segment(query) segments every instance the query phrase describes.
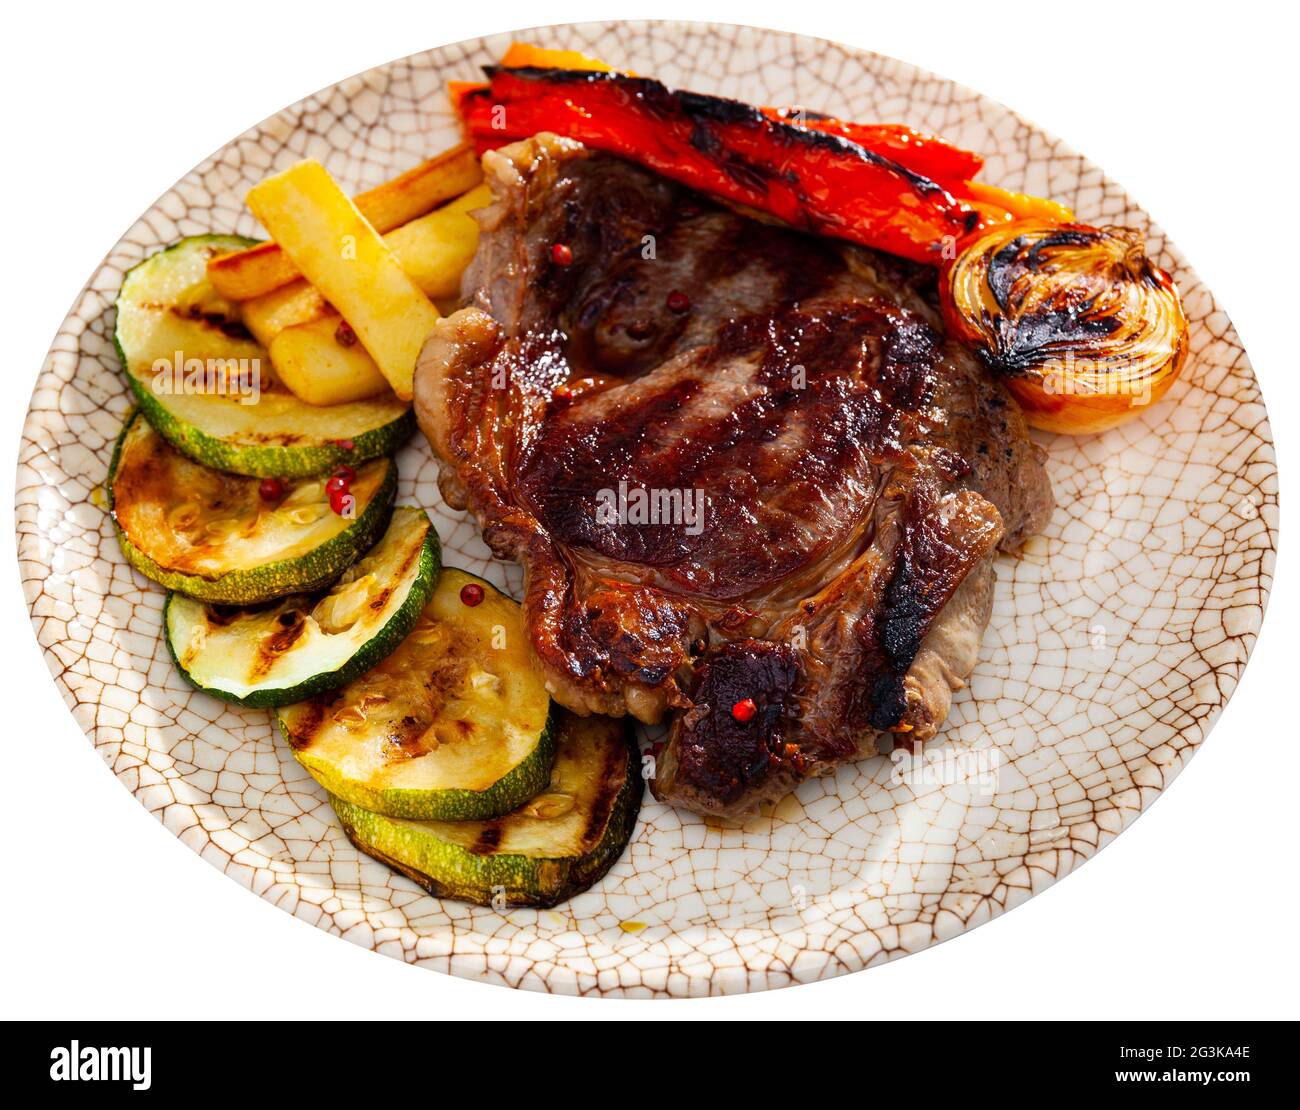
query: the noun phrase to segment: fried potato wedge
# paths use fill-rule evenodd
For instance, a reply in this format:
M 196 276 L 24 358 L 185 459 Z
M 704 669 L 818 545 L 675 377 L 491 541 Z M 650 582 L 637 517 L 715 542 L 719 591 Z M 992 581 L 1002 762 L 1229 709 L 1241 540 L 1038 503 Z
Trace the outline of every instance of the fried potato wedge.
M 436 300 L 455 298 L 459 293 L 461 276 L 477 249 L 479 227 L 469 213 L 491 204 L 492 194 L 489 186 L 481 184 L 450 203 L 419 219 L 410 222 L 385 236 L 385 242 L 397 257 L 403 268 L 427 296 Z
M 388 182 L 355 197 L 356 207 L 381 235 L 410 222 L 471 189 L 483 180 L 478 158 L 471 145 L 462 144 L 416 166 Z M 216 291 L 229 298 L 242 301 L 266 294 L 293 281 L 300 276 L 298 268 L 274 241 L 215 257 L 209 264 L 209 279 Z
M 246 198 L 250 208 L 310 283 L 347 321 L 400 399 L 410 399 L 415 361 L 423 342 L 440 316 L 437 309 L 411 278 L 377 232 L 318 161 L 305 160 L 255 185 Z
M 321 317 L 290 326 L 280 331 L 269 343 L 269 353 L 277 375 L 294 394 L 309 404 L 324 406 L 358 401 L 384 393 L 389 387 L 388 381 L 347 324 L 335 310 L 328 309 Z

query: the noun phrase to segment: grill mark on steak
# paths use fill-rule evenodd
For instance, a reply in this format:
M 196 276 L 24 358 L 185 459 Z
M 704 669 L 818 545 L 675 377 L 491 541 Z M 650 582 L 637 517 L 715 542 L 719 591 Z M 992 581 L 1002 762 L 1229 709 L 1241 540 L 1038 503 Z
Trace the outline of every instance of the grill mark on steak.
M 922 740 L 933 735 L 970 670 L 989 614 L 995 548 L 1015 546 L 1043 524 L 1052 506 L 1049 484 L 1018 410 L 972 356 L 944 337 L 925 268 L 743 217 L 639 168 L 549 135 L 484 157 L 496 202 L 481 214 L 480 248 L 464 282 L 466 308 L 440 323 L 424 348 L 416 374 L 416 412 L 440 459 L 440 485 L 449 504 L 474 511 L 494 552 L 525 564 L 524 612 L 537 659 L 557 701 L 580 712 L 629 713 L 649 722 L 677 710 L 652 786 L 657 796 L 705 812 L 739 817 L 811 776 L 871 751 L 882 731 Z M 644 522 L 598 514 L 599 495 L 625 490 L 701 492 L 704 519 Z M 758 707 L 750 721 L 736 721 L 730 707 L 748 696 Z M 571 247 L 571 265 L 551 261 L 555 241 Z M 688 312 L 666 307 L 673 292 L 689 299 Z
M 687 378 L 668 365 L 636 387 L 588 394 L 551 410 L 551 417 L 518 463 L 515 489 L 549 534 L 567 547 L 585 547 L 606 558 L 657 568 L 664 584 L 716 600 L 741 598 L 779 583 L 858 528 L 876 467 L 901 460 L 918 411 L 934 396 L 933 359 L 938 337 L 922 322 L 905 319 L 891 306 L 867 302 L 833 305 L 808 311 L 791 307 L 724 323 L 712 345 L 691 349 Z M 701 490 L 705 501 L 703 527 L 598 520 L 590 496 L 616 479 L 637 490 Z M 802 506 L 827 497 L 834 501 L 813 544 L 807 541 Z M 739 383 L 727 376 L 739 366 L 745 378 Z M 636 404 L 623 403 L 635 391 Z

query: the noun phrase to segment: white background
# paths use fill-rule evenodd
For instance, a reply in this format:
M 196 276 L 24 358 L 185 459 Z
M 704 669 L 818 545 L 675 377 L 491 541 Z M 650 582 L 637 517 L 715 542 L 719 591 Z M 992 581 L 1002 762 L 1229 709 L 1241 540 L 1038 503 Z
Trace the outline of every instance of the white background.
M 872 972 L 766 995 L 688 1003 L 594 1002 L 517 993 L 419 971 L 342 942 L 273 908 L 198 859 L 152 819 L 97 758 L 66 709 L 35 646 L 12 561 L 0 594 L 5 696 L 0 823 L 0 1005 L 6 1017 L 644 1017 L 1296 1017 L 1297 813 L 1297 574 L 1285 548 L 1263 633 L 1242 683 L 1206 745 L 1151 812 L 1077 874 L 977 932 Z M 230 137 L 304 95 L 365 68 L 441 43 L 532 24 L 604 17 L 708 18 L 802 31 L 895 56 L 967 84 L 1012 106 L 1099 162 L 1167 227 L 1234 318 L 1264 388 L 1285 472 L 1300 437 L 1294 334 L 1297 326 L 1296 29 L 1280 4 L 958 3 L 586 2 L 459 4 L 221 2 L 196 6 L 173 3 L 9 6 L 0 69 L 5 117 L 0 301 L 6 342 L 0 429 L 10 475 L 31 388 L 46 350 L 75 294 L 122 231 L 174 181 Z

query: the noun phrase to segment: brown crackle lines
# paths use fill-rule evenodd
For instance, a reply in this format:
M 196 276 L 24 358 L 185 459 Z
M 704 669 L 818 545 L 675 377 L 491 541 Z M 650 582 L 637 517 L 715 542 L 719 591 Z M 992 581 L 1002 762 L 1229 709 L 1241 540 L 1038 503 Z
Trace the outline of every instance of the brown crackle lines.
M 111 347 L 111 303 L 126 268 L 187 233 L 258 230 L 241 198 L 266 171 L 314 155 L 353 190 L 373 185 L 450 141 L 456 129 L 441 89 L 448 78 L 469 79 L 514 36 L 461 43 L 399 61 L 319 93 L 242 136 L 194 170 L 128 231 L 77 301 L 38 379 L 18 461 L 17 508 L 20 565 L 39 643 L 73 713 L 117 776 L 166 827 L 211 863 L 276 905 L 324 929 L 407 962 L 512 986 L 577 993 L 693 995 L 775 987 L 875 965 L 960 933 L 1012 907 L 1085 861 L 1126 827 L 1176 775 L 1230 696 L 1259 627 L 1276 545 L 1276 470 L 1262 398 L 1231 324 L 1158 227 L 1099 169 L 1002 107 L 900 63 L 820 41 L 724 25 L 592 24 L 534 31 L 519 37 L 611 58 L 682 85 L 768 103 L 796 103 L 862 118 L 900 119 L 987 154 L 989 180 L 1061 199 L 1086 219 L 1145 227 L 1155 258 L 1179 279 L 1193 323 L 1193 360 L 1173 399 L 1140 421 L 1093 440 L 1044 439 L 1061 505 L 1049 529 L 1021 558 L 1001 560 L 995 613 L 969 693 L 957 699 L 939 751 L 996 751 L 1002 763 L 995 789 L 896 783 L 883 757 L 806 784 L 772 819 L 725 831 L 649 802 L 627 853 L 598 887 L 556 910 L 495 912 L 434 899 L 350 847 L 314 783 L 273 738 L 268 714 L 231 708 L 187 688 L 171 666 L 159 635 L 162 593 L 124 566 L 97 494 L 127 399 Z M 428 449 L 415 443 L 402 452 L 400 498 L 428 507 L 443 539 L 446 559 L 518 592 L 518 569 L 491 562 L 471 523 L 442 506 Z

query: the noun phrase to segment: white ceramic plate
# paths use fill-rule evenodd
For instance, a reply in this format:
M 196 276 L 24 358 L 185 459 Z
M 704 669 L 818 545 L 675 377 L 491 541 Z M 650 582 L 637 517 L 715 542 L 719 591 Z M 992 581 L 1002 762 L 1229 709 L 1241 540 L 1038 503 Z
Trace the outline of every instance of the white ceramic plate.
M 61 329 L 35 387 L 16 482 L 19 555 L 37 637 L 74 715 L 119 778 L 169 830 L 234 879 L 287 911 L 356 943 L 421 966 L 529 989 L 609 995 L 701 995 L 770 988 L 858 970 L 926 947 L 984 923 L 1063 877 L 1120 833 L 1167 786 L 1200 743 L 1235 687 L 1261 622 L 1276 546 L 1276 469 L 1264 405 L 1244 349 L 1213 296 L 1154 222 L 1100 169 L 1004 107 L 959 86 L 880 55 L 783 33 L 704 24 L 614 23 L 550 28 L 446 46 L 377 68 L 310 97 L 234 140 L 180 181 L 131 227 L 90 281 Z M 884 756 L 806 784 L 771 817 L 730 831 L 648 801 L 628 852 L 597 887 L 555 910 L 498 912 L 434 899 L 348 844 L 319 789 L 274 738 L 267 713 L 232 708 L 188 688 L 173 669 L 159 634 L 163 592 L 127 568 L 119 552 L 99 492 L 128 397 L 111 345 L 112 304 L 125 269 L 162 246 L 196 232 L 258 232 L 241 198 L 266 173 L 314 155 L 351 191 L 372 186 L 454 141 L 457 130 L 443 90 L 448 79 L 471 79 L 514 38 L 582 50 L 677 85 L 766 104 L 798 104 L 861 120 L 899 121 L 937 132 L 988 157 L 985 180 L 1064 201 L 1085 221 L 1143 227 L 1154 259 L 1177 277 L 1192 324 L 1192 360 L 1170 398 L 1136 422 L 1094 439 L 1043 438 L 1060 508 L 1020 558 L 1002 558 L 994 615 L 973 680 L 931 751 L 949 762 L 912 782 L 899 780 Z M 473 525 L 441 504 L 429 449 L 420 441 L 402 452 L 400 501 L 428 507 L 444 540 L 445 559 L 518 590 L 518 568 L 490 561 Z

